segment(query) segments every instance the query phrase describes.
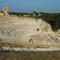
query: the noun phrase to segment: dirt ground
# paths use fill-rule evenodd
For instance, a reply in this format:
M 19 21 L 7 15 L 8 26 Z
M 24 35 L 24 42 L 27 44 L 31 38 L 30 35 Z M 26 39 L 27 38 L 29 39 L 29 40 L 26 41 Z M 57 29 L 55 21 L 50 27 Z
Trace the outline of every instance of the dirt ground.
M 39 51 L 41 52 L 37 51 L 37 52 L 32 51 L 26 52 L 28 51 L 23 52 L 25 51 L 18 52 L 8 51 L 0 51 L 0 60 L 60 60 L 60 51 L 49 51 L 51 52 L 47 51 L 48 52 L 44 51 L 45 52 Z

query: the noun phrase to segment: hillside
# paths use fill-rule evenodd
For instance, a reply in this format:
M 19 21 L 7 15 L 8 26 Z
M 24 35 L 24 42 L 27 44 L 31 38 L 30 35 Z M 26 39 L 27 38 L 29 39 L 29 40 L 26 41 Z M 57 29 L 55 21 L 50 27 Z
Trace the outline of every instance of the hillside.
M 12 46 L 9 44 L 11 43 L 15 43 L 12 45 L 13 47 L 16 42 L 16 45 L 15 46 L 23 47 L 30 48 L 38 48 L 43 47 L 43 48 L 47 47 L 45 48 L 51 47 L 49 48 L 54 47 L 60 47 L 60 36 L 59 32 L 60 34 L 59 30 L 56 32 L 53 31 L 51 25 L 45 21 L 41 19 L 37 19 L 29 17 L 24 17 L 10 16 L 0 16 L 0 36 L 1 42 L 0 40 L 0 45 L 9 46 L 7 45 Z M 5 41 L 8 43 L 4 43 Z M 4 42 L 2 42 L 3 40 Z

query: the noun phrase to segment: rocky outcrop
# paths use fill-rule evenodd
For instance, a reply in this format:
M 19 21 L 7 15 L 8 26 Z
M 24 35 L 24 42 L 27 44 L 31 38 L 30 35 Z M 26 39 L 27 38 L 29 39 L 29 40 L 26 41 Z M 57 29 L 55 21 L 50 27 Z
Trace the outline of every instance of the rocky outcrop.
M 59 38 L 60 33 L 59 35 L 57 31 L 57 33 L 53 32 L 52 27 L 51 29 L 51 25 L 44 21 L 41 20 L 43 19 L 37 19 L 37 20 L 33 18 L 21 17 L 11 17 L 7 16 L 9 17 L 0 17 L 0 40 L 2 38 L 4 40 L 10 40 L 12 42 L 13 39 L 17 44 L 18 42 L 18 46 L 20 44 L 21 46 L 21 43 L 23 47 L 31 48 L 44 47 L 48 48 L 48 47 L 52 48 L 50 47 L 60 47 L 60 36 Z

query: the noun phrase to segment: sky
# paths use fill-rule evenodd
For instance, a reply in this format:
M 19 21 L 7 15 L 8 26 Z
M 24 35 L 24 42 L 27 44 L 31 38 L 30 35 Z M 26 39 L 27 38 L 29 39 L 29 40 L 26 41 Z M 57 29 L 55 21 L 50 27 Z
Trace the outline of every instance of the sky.
M 5 6 L 7 6 L 9 9 L 9 11 L 22 12 L 30 12 L 34 11 L 41 12 L 60 12 L 60 0 L 0 0 L 0 9 L 1 9 Z

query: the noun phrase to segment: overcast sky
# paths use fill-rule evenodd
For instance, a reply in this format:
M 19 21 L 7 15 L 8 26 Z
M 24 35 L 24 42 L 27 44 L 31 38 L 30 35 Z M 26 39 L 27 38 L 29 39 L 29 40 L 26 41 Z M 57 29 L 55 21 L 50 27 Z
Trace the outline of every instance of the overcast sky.
M 36 11 L 45 12 L 60 12 L 60 0 L 0 0 L 0 9 L 2 9 L 2 7 L 7 6 L 8 6 L 10 12 L 11 11 L 15 11 L 22 12 L 20 11 L 25 12 L 30 12 L 34 10 Z

